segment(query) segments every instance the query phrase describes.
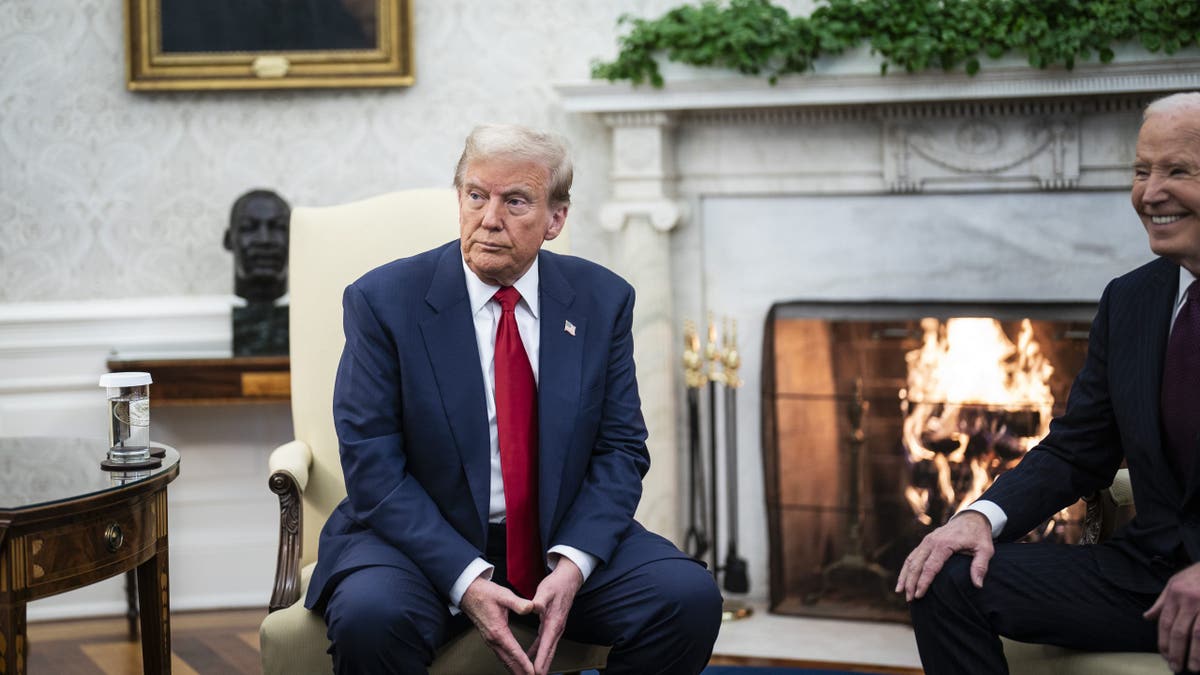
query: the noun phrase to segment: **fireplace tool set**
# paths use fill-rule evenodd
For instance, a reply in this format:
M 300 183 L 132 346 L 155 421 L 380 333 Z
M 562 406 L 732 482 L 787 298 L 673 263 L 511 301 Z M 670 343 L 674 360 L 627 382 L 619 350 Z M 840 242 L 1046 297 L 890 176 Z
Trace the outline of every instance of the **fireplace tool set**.
M 700 339 L 693 322 L 685 321 L 683 363 L 687 393 L 688 427 L 688 478 L 689 482 L 688 515 L 685 545 L 686 552 L 694 558 L 708 563 L 725 591 L 742 594 L 749 590 L 747 563 L 738 553 L 738 501 L 736 393 L 742 382 L 738 376 L 740 357 L 736 343 L 736 323 L 727 319 L 723 339 L 718 343 L 717 325 L 710 313 L 708 325 L 708 341 L 701 353 Z M 718 483 L 718 411 L 723 408 L 724 418 L 725 500 L 728 540 L 724 564 L 720 563 Z M 700 390 L 708 389 L 708 460 L 706 464 L 702 451 Z M 726 600 L 722 616 L 728 620 L 748 617 L 752 610 L 742 603 Z

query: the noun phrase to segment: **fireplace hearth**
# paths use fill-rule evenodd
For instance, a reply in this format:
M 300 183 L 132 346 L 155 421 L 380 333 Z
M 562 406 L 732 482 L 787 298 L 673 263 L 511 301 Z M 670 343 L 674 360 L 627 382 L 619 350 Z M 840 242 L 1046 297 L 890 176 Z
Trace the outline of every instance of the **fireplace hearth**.
M 1050 417 L 1063 411 L 1072 380 L 1084 361 L 1094 303 L 787 302 L 772 306 L 764 330 L 762 382 L 764 489 L 767 506 L 771 611 L 786 614 L 907 622 L 906 605 L 891 591 L 904 556 L 921 538 L 979 495 L 996 476 L 1012 467 L 1046 432 Z M 1076 504 L 1028 535 L 1033 540 L 1074 541 L 1079 537 L 1082 505 Z

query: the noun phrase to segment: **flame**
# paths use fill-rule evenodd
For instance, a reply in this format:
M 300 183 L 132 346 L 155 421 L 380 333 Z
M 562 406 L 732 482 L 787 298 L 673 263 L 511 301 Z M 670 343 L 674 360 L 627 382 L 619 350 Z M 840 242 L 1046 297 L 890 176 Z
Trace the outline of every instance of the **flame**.
M 1024 454 L 1047 434 L 1054 400 L 1048 381 L 1054 369 L 1041 351 L 1028 318 L 1022 321 L 1016 344 L 1009 340 L 998 321 L 988 318 L 952 318 L 944 324 L 928 317 L 920 322 L 924 333 L 921 347 L 905 354 L 908 367 L 907 387 L 900 392 L 904 411 L 903 440 L 916 476 L 924 476 L 906 489 L 905 496 L 918 520 L 929 525 L 939 523 L 976 499 L 1001 471 L 1015 465 Z

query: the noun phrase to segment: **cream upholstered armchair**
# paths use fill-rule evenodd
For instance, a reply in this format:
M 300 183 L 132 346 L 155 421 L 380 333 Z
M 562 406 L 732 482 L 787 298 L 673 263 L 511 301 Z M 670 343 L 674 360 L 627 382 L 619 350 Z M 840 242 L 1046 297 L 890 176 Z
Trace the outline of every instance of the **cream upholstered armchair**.
M 435 247 L 458 237 L 456 192 L 447 188 L 396 192 L 340 206 L 294 209 L 290 221 L 290 343 L 294 439 L 271 454 L 269 488 L 280 497 L 281 521 L 276 577 L 269 612 L 259 631 L 264 675 L 301 675 L 333 672 L 323 618 L 305 609 L 302 602 L 317 554 L 318 535 L 327 517 L 346 494 L 332 416 L 332 394 L 336 368 L 343 344 L 341 298 L 345 286 L 375 266 Z M 441 650 L 430 672 L 438 675 L 506 673 L 475 630 L 468 630 Z M 608 649 L 562 640 L 553 663 L 555 672 L 603 667 Z M 519 640 L 527 646 L 534 637 L 526 628 L 513 626 Z
M 1156 653 L 1098 652 L 1082 652 L 1053 646 L 1024 643 L 1004 638 L 1003 642 L 1005 654 L 1009 662 L 1010 672 L 1022 675 L 1166 675 L 1171 673 L 1164 659 Z M 1111 487 L 1089 500 L 1082 543 L 1094 543 L 1107 537 L 1112 531 L 1117 507 L 1133 505 L 1133 498 L 1127 469 L 1121 469 L 1117 474 Z

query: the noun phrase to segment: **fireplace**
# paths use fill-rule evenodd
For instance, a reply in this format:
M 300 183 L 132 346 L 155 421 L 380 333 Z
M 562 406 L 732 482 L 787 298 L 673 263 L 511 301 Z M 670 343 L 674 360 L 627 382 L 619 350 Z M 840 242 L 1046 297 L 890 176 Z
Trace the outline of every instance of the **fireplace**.
M 749 600 L 788 609 L 782 599 L 802 596 L 795 578 L 780 586 L 776 553 L 784 546 L 834 549 L 835 514 L 823 510 L 825 520 L 781 543 L 778 468 L 764 466 L 762 443 L 772 437 L 754 422 L 778 413 L 776 400 L 763 401 L 763 373 L 764 318 L 780 298 L 812 298 L 864 308 L 876 301 L 920 301 L 911 314 L 879 318 L 904 324 L 911 338 L 897 352 L 887 392 L 865 380 L 864 449 L 872 463 L 889 456 L 894 480 L 892 511 L 912 510 L 899 482 L 912 468 L 902 455 L 879 455 L 876 446 L 885 414 L 898 418 L 905 352 L 921 342 L 920 319 L 938 303 L 979 299 L 991 309 L 1013 302 L 1041 303 L 1062 310 L 1061 302 L 1096 303 L 1107 281 L 1149 260 L 1145 234 L 1129 204 L 1130 168 L 1142 105 L 1163 93 L 1200 88 L 1200 52 L 1155 55 L 1120 52 L 1112 64 L 1080 63 L 1072 70 L 1037 70 L 1015 62 L 990 64 L 975 76 L 939 72 L 881 75 L 866 49 L 827 62 L 820 71 L 775 82 L 720 73 L 669 74 L 664 89 L 587 81 L 555 85 L 568 118 L 584 138 L 608 138 L 607 152 L 587 152 L 578 179 L 592 181 L 607 166 L 607 193 L 599 204 L 581 198 L 572 218 L 595 218 L 600 228 L 571 226 L 583 251 L 609 251 L 606 262 L 637 288 L 632 337 L 653 465 L 646 477 L 638 518 L 650 528 L 682 543 L 687 529 L 686 394 L 679 362 L 684 319 L 701 320 L 711 312 L 737 321 L 744 383 L 737 396 L 737 478 L 739 550 L 748 562 Z M 847 404 L 853 393 L 851 376 L 809 407 L 824 406 L 838 426 L 811 432 L 833 452 L 803 459 L 808 464 L 846 460 Z M 1014 313 L 1004 324 L 1010 341 L 1019 339 L 1019 316 Z M 1058 378 L 1067 383 L 1072 366 L 1052 361 Z M 868 520 L 863 535 L 874 537 L 881 525 Z M 1075 321 L 1052 313 L 1036 321 Z M 845 471 L 826 474 L 845 480 Z
M 764 477 L 768 527 L 770 607 L 777 613 L 898 621 L 908 620 L 905 604 L 891 591 L 903 559 L 920 538 L 978 496 L 995 477 L 1013 466 L 1046 433 L 1050 417 L 1063 411 L 1072 380 L 1083 364 L 1094 303 L 1018 303 L 788 302 L 771 307 L 764 329 L 761 388 Z M 1037 540 L 1077 541 L 1083 507 L 1076 504 L 1028 535 Z

